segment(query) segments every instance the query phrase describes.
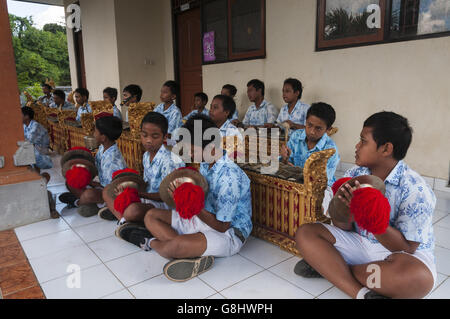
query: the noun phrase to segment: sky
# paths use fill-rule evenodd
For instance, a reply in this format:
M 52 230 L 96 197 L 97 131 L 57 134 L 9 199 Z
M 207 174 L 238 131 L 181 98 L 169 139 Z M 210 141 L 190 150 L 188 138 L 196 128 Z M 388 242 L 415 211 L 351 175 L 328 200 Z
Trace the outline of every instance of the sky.
M 56 23 L 60 24 L 65 25 L 65 16 L 64 7 L 46 5 L 42 4 L 37 4 L 26 2 L 22 2 L 11 0 L 7 0 L 8 12 L 20 17 L 24 17 L 33 16 L 34 26 L 39 29 L 42 29 L 45 24 L 50 23 Z

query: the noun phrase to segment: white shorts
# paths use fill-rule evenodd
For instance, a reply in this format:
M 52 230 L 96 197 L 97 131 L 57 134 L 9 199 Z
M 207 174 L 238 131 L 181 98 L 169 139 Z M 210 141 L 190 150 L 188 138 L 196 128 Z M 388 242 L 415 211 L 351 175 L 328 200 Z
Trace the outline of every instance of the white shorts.
M 144 204 L 149 204 L 154 206 L 155 208 L 169 210 L 169 208 L 167 204 L 163 202 L 153 201 L 153 200 L 141 198 L 141 202 Z
M 331 187 L 328 186 L 325 190 L 324 193 L 324 198 L 322 204 L 323 211 L 325 216 L 330 218 L 329 214 L 328 213 L 328 208 L 330 203 L 334 196 L 333 197 L 333 192 Z
M 345 231 L 337 227 L 330 225 L 321 223 L 336 239 L 335 247 L 344 259 L 347 264 L 352 265 L 358 265 L 372 263 L 370 262 L 382 261 L 394 253 L 385 248 L 384 246 L 379 243 L 372 243 L 371 241 L 355 232 L 351 231 Z M 437 272 L 433 252 L 429 250 L 416 251 L 414 254 L 409 254 L 405 252 L 394 252 L 397 253 L 403 253 L 414 257 L 421 261 L 431 272 L 434 280 L 434 286 L 437 282 Z
M 244 243 L 235 233 L 235 228 L 230 228 L 224 234 L 213 229 L 196 216 L 190 220 L 182 219 L 176 211 L 172 209 L 172 220 L 171 225 L 174 230 L 176 230 L 179 235 L 185 235 L 201 233 L 206 237 L 207 243 L 207 248 L 203 255 L 204 256 L 227 257 L 232 256 L 239 252 Z

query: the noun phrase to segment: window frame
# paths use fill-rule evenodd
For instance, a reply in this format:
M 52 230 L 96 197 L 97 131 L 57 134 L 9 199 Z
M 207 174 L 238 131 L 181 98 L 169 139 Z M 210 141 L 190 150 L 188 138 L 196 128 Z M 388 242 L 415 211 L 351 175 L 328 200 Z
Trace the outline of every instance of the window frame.
M 217 64 L 234 62 L 247 60 L 260 59 L 266 59 L 266 0 L 259 0 L 261 3 L 261 50 L 250 51 L 241 53 L 233 53 L 232 42 L 232 18 L 231 13 L 232 5 L 232 1 L 236 0 L 223 0 L 227 2 L 227 45 L 227 59 L 224 61 L 210 61 L 206 62 L 204 59 L 204 55 L 202 55 L 202 65 L 210 65 Z M 203 36 L 206 30 L 206 22 L 203 18 L 203 7 L 205 4 L 215 0 L 204 0 L 201 2 L 202 20 L 202 46 L 203 44 Z
M 316 46 L 315 50 L 316 52 L 348 48 L 381 44 L 393 43 L 406 41 L 426 39 L 450 36 L 450 30 L 441 32 L 417 35 L 404 36 L 396 38 L 391 37 L 390 32 L 390 28 L 392 20 L 392 0 L 379 0 L 385 2 L 384 12 L 381 7 L 382 28 L 383 30 L 383 37 L 379 40 L 358 42 L 358 41 L 346 43 L 337 43 L 334 45 L 328 45 L 319 46 L 319 36 L 324 28 L 324 15 L 320 15 L 325 9 L 325 0 L 317 0 L 316 27 Z M 323 7 L 323 11 L 319 10 L 321 9 L 321 3 Z M 322 18 L 323 24 L 319 25 Z M 327 41 L 335 41 L 333 40 L 324 40 Z M 348 38 L 354 38 L 353 36 Z

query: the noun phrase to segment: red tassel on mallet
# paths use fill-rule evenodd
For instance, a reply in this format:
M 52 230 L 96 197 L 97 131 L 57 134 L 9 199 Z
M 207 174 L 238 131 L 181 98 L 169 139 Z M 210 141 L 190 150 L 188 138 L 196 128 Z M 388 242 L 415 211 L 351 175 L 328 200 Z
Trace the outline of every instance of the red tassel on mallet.
M 66 181 L 68 185 L 69 186 L 76 189 L 83 189 L 91 183 L 92 176 L 90 172 L 87 168 L 76 166 L 75 166 L 66 172 Z
M 389 225 L 391 207 L 388 200 L 379 190 L 369 187 L 357 189 L 353 193 L 353 197 L 350 204 L 350 210 L 354 217 L 355 222 L 357 223 L 359 227 L 375 235 L 384 233 Z
M 173 196 L 176 206 L 176 210 L 179 214 L 181 218 L 186 219 L 191 219 L 195 216 L 199 214 L 204 207 L 205 195 L 203 189 L 199 186 L 195 185 L 191 183 L 184 183 L 175 189 Z
M 128 187 L 123 190 L 123 192 L 118 195 L 114 201 L 114 209 L 122 215 L 124 214 L 124 212 L 131 204 L 141 202 L 137 189 L 129 187 Z

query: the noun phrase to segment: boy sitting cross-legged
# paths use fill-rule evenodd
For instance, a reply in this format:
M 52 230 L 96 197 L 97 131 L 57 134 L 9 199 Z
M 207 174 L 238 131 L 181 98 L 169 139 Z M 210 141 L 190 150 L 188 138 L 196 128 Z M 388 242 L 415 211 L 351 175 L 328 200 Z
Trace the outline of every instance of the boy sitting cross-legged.
M 112 214 L 120 221 L 119 224 L 122 225 L 128 222 L 142 223 L 147 212 L 153 208 L 168 208 L 162 201 L 159 192 L 159 188 L 162 180 L 173 171 L 186 165 L 181 159 L 165 147 L 163 143 L 167 140 L 168 132 L 168 121 L 163 115 L 155 112 L 149 112 L 142 121 L 141 126 L 141 141 L 143 146 L 146 151 L 143 157 L 143 165 L 144 169 L 143 178 L 147 182 L 148 186 L 146 193 L 138 194 L 141 199 L 141 203 L 133 203 L 124 210 L 123 215 L 114 209 L 114 200 L 108 197 L 105 191 L 103 195 L 110 212 L 104 212 L 100 217 L 107 219 L 113 219 L 104 214 Z M 119 226 L 117 232 L 121 231 Z
M 199 214 L 190 219 L 183 219 L 176 210 L 152 209 L 145 215 L 145 228 L 138 225 L 127 225 L 121 229 L 120 237 L 146 250 L 155 249 L 162 257 L 175 259 L 164 266 L 164 273 L 169 279 L 180 282 L 188 280 L 209 269 L 213 265 L 214 257 L 226 257 L 231 256 L 239 252 L 252 230 L 251 209 L 250 181 L 244 172 L 233 162 L 229 158 L 221 148 L 213 148 L 210 153 L 214 158 L 211 163 L 204 162 L 200 164 L 200 172 L 205 178 L 210 188 L 204 200 L 204 207 Z M 184 126 L 191 134 L 189 141 L 183 140 L 191 151 L 191 158 L 201 157 L 204 151 L 220 134 L 217 127 L 212 120 L 203 115 L 196 115 L 188 120 Z M 194 121 L 200 122 L 202 138 L 194 137 Z M 216 137 L 210 137 L 206 139 L 204 134 L 207 130 L 212 128 L 217 130 Z
M 60 196 L 60 201 L 69 205 L 77 207 L 79 214 L 85 217 L 89 217 L 98 213 L 99 209 L 98 204 L 103 205 L 104 201 L 102 197 L 103 188 L 111 182 L 113 172 L 123 169 L 127 167 L 126 163 L 115 141 L 119 139 L 122 133 L 122 121 L 116 117 L 112 116 L 107 116 L 98 119 L 95 123 L 95 127 L 94 136 L 96 140 L 100 145 L 95 158 L 95 165 L 98 171 L 98 175 L 100 183 L 92 181 L 89 186 L 82 189 L 77 189 L 66 185 L 71 193 L 65 193 Z
M 373 115 L 365 121 L 356 150 L 356 166 L 347 172 L 346 176 L 351 178 L 363 175 L 373 175 L 384 181 L 386 191 L 385 196 L 389 203 L 386 213 L 387 228 L 374 234 L 363 229 L 356 223 L 338 221 L 330 212 L 334 226 L 319 223 L 300 226 L 296 236 L 297 247 L 304 259 L 297 264 L 294 271 L 300 276 L 309 277 L 323 276 L 349 296 L 360 299 L 401 298 L 422 298 L 430 292 L 436 282 L 436 269 L 434 255 L 434 240 L 432 220 L 436 199 L 431 189 L 422 177 L 403 162 L 412 139 L 412 131 L 406 118 L 391 112 L 382 112 Z M 351 208 L 354 203 L 353 198 L 360 194 L 362 186 L 356 182 L 354 188 L 345 183 L 341 188 L 343 194 L 338 197 L 345 205 Z M 373 276 L 380 278 L 378 283 L 372 281 Z M 375 210 L 380 215 L 383 210 Z

